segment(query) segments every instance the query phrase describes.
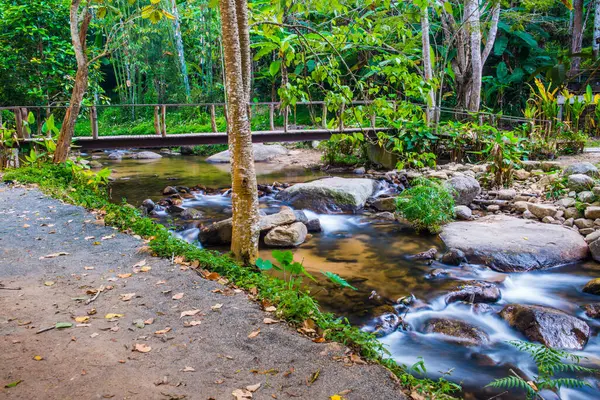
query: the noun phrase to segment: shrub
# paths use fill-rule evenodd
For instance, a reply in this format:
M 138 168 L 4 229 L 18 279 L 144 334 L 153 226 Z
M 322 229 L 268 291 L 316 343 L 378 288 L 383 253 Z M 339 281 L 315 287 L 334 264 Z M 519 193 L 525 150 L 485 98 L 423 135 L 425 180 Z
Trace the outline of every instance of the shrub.
M 423 178 L 413 181 L 414 186 L 404 191 L 397 197 L 396 202 L 397 211 L 407 220 L 409 221 L 418 232 L 426 230 L 433 234 L 437 233 L 441 230 L 441 226 L 454 218 L 454 199 L 448 188 L 435 181 Z

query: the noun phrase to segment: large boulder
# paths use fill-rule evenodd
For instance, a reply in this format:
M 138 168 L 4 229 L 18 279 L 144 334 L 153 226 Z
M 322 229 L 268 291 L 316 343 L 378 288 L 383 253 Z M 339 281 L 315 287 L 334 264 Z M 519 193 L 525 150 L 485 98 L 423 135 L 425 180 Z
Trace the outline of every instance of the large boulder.
M 387 211 L 392 212 L 396 210 L 396 199 L 393 197 L 389 197 L 385 198 L 379 198 L 371 202 L 372 207 L 379 211 Z
M 258 143 L 253 145 L 254 159 L 255 162 L 267 162 L 279 156 L 287 155 L 289 152 L 286 148 L 280 145 L 267 145 Z M 225 150 L 225 151 L 215 154 L 207 158 L 206 161 L 212 163 L 230 163 L 230 154 L 229 150 Z
M 564 169 L 563 174 L 566 176 L 577 174 L 582 174 L 594 177 L 598 176 L 598 170 L 596 166 L 589 162 L 579 162 L 568 166 Z
M 214 223 L 201 229 L 200 230 L 198 238 L 201 243 L 205 245 L 220 245 L 227 244 L 231 243 L 232 235 L 232 219 L 228 217 L 228 219 L 217 222 Z
M 163 157 L 160 154 L 149 151 L 142 151 L 140 152 L 128 154 L 127 158 L 136 159 L 159 159 Z
M 460 343 L 467 345 L 478 345 L 487 344 L 489 341 L 489 337 L 486 332 L 477 327 L 462 321 L 443 318 L 432 318 L 427 321 L 424 326 L 424 333 L 437 333 L 445 336 L 447 340 Z
M 444 226 L 440 237 L 448 248 L 460 250 L 464 252 L 468 262 L 476 264 L 483 264 L 501 272 L 521 272 L 531 270 L 548 268 L 560 265 L 572 263 L 586 258 L 588 254 L 588 247 L 581 235 L 565 227 L 502 215 L 491 215 L 479 219 L 473 222 L 454 222 Z
M 307 234 L 307 227 L 301 222 L 296 222 L 292 224 L 280 226 L 274 228 L 268 232 L 264 239 L 265 244 L 272 247 L 295 247 L 301 244 L 305 241 Z
M 289 204 L 296 208 L 305 209 L 309 209 L 319 213 L 342 212 L 355 212 L 363 207 L 367 199 L 373 195 L 376 190 L 378 185 L 376 181 L 370 179 L 358 178 L 346 178 L 334 177 L 314 181 L 307 183 L 302 183 L 296 184 L 278 193 L 276 198 Z
M 457 205 L 469 205 L 481 191 L 481 188 L 477 180 L 471 177 L 464 175 L 466 176 L 456 176 L 446 181 L 445 186 L 450 189 Z
M 586 322 L 578 318 L 567 314 L 562 311 L 548 307 L 529 305 L 507 304 L 500 313 L 500 316 L 507 321 L 510 326 L 518 330 L 530 340 L 539 342 L 549 347 L 563 349 L 583 350 L 590 336 L 590 329 Z
M 278 226 L 291 224 L 297 221 L 297 216 L 295 212 L 291 208 L 283 206 L 278 213 L 272 214 L 265 216 L 260 216 L 260 231 L 267 231 L 272 229 Z
M 583 291 L 583 292 L 596 295 L 600 295 L 600 278 L 596 278 L 591 280 L 584 286 Z
M 445 299 L 446 303 L 449 304 L 455 302 L 462 301 L 470 303 L 493 303 L 498 301 L 501 297 L 501 292 L 497 285 L 489 282 L 479 281 L 474 281 L 472 282 L 468 282 L 458 287 L 447 295 Z
M 567 185 L 569 189 L 578 192 L 589 190 L 593 187 L 595 183 L 594 179 L 587 175 L 581 174 L 573 174 L 568 177 Z

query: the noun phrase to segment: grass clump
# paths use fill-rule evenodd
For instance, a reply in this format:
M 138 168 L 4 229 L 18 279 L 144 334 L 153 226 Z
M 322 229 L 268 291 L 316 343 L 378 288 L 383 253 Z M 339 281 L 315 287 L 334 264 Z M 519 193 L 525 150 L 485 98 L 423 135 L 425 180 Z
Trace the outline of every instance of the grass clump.
M 417 232 L 426 231 L 433 234 L 439 233 L 442 225 L 453 220 L 455 202 L 450 190 L 438 182 L 424 178 L 420 178 L 413 181 L 414 185 L 410 188 L 403 191 L 396 199 L 396 207 L 398 212 L 414 227 Z
M 350 324 L 346 318 L 341 318 L 321 311 L 317 302 L 306 289 L 261 272 L 259 268 L 252 269 L 242 266 L 226 254 L 199 248 L 175 237 L 165 227 L 142 215 L 139 210 L 126 204 L 114 204 L 107 199 L 108 187 L 101 185 L 89 184 L 90 180 L 78 176 L 81 172 L 66 165 L 42 164 L 36 167 L 31 166 L 6 171 L 2 180 L 37 184 L 41 190 L 54 197 L 69 203 L 97 210 L 104 215 L 105 224 L 115 227 L 124 232 L 139 235 L 150 240 L 148 245 L 154 256 L 169 258 L 179 256 L 190 262 L 197 261 L 200 268 L 215 272 L 228 279 L 239 288 L 256 291 L 258 300 L 265 300 L 277 306 L 278 316 L 294 324 L 299 324 L 309 319 L 313 321 L 319 333 L 328 340 L 341 343 L 351 348 L 367 360 L 384 365 L 395 375 L 404 387 L 428 398 L 445 399 L 460 390 L 460 386 L 441 378 L 435 381 L 427 378 L 419 378 L 411 375 L 409 368 L 399 365 L 389 357 L 389 352 L 373 334 L 365 332 Z

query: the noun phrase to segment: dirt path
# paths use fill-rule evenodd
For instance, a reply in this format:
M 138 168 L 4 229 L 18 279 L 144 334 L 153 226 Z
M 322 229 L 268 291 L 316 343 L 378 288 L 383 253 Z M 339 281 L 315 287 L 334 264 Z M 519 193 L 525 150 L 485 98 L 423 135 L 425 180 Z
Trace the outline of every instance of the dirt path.
M 380 366 L 351 364 L 341 345 L 314 343 L 283 323 L 265 325 L 264 318 L 274 317 L 265 312 L 244 293 L 237 293 L 216 282 L 202 279 L 192 271 L 181 271 L 178 265 L 137 252 L 143 243 L 137 239 L 96 223 L 95 216 L 79 207 L 64 204 L 46 197 L 34 189 L 10 188 L 0 185 L 0 282 L 4 288 L 0 290 L 0 399 L 234 399 L 232 392 L 250 385 L 261 384 L 253 394 L 253 399 L 324 399 L 341 392 L 346 399 L 405 399 L 388 372 Z M 72 322 L 74 327 L 35 334 L 39 329 L 54 325 L 58 322 Z M 84 300 L 93 297 L 89 292 L 103 285 L 106 289 L 88 306 Z M 86 317 L 93 308 L 96 312 L 79 327 L 74 317 Z M 153 324 L 137 327 L 132 323 L 137 320 L 147 321 Z M 180 317 L 183 311 L 199 310 L 196 315 Z M 53 258 L 39 258 L 59 252 L 69 253 Z M 311 385 L 306 384 L 318 370 L 318 377 Z M 11 388 L 3 387 L 17 380 L 22 382 Z M 132 351 L 135 345 L 150 352 Z M 252 338 L 247 337 L 260 328 L 260 333 Z M 122 315 L 107 319 L 109 313 Z M 144 259 L 146 268 L 139 266 Z

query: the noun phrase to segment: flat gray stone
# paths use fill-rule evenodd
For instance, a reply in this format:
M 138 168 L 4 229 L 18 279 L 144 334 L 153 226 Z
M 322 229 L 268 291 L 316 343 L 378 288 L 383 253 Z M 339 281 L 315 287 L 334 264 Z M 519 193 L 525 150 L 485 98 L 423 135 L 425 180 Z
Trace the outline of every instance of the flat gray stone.
M 254 158 L 254 162 L 267 162 L 279 156 L 286 155 L 290 152 L 286 148 L 280 145 L 267 145 L 260 143 L 256 143 L 258 144 L 253 144 Z M 215 154 L 207 158 L 206 161 L 212 163 L 230 163 L 230 154 L 229 150 L 225 150 L 225 151 Z
M 309 209 L 313 211 L 321 213 L 342 212 L 355 212 L 363 207 L 367 199 L 373 195 L 378 187 L 378 183 L 372 179 L 358 178 L 346 178 L 334 177 L 314 181 L 306 183 L 298 183 L 278 193 L 276 198 L 289 204 L 297 209 Z
M 520 272 L 548 268 L 571 263 L 588 258 L 588 246 L 580 234 L 560 225 L 544 224 L 534 221 L 516 218 L 503 215 L 492 215 L 484 217 L 472 222 L 454 222 L 444 226 L 440 237 L 448 248 L 458 249 L 464 252 L 468 262 L 476 264 L 482 264 L 503 272 Z

